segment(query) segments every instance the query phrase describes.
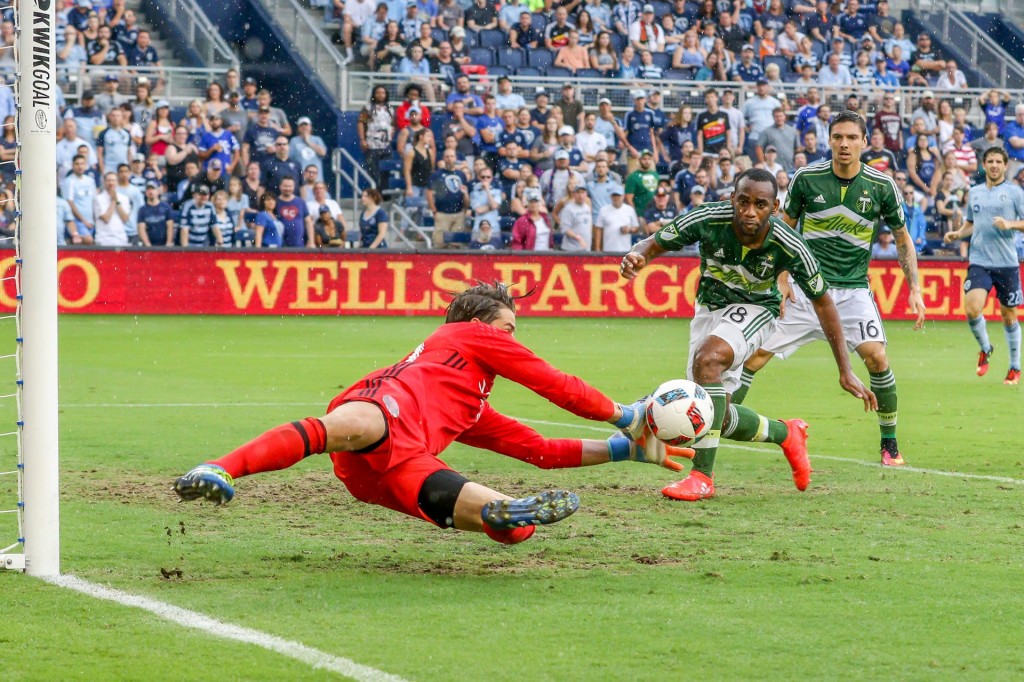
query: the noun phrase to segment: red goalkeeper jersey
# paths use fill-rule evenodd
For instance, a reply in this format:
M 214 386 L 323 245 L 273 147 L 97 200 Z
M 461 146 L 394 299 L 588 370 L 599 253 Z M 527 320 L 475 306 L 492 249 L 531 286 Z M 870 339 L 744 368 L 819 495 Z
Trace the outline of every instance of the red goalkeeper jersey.
M 345 392 L 345 397 L 379 399 L 389 385 L 402 390 L 415 399 L 425 434 L 424 451 L 434 455 L 439 454 L 463 433 L 473 428 L 483 412 L 496 376 L 502 376 L 526 387 L 563 409 L 586 419 L 605 421 L 615 412 L 613 401 L 583 380 L 559 371 L 518 342 L 511 334 L 485 322 L 445 323 L 399 363 L 367 375 Z

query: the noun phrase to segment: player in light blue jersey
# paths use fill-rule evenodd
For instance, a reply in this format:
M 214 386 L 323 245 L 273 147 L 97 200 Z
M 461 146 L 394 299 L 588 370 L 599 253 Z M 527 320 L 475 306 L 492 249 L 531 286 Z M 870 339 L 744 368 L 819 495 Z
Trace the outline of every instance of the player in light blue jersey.
M 971 235 L 968 275 L 964 285 L 967 322 L 980 347 L 976 375 L 983 376 L 987 371 L 993 348 L 989 341 L 983 310 L 990 290 L 995 287 L 1009 353 L 1009 369 L 1003 384 L 1018 385 L 1021 374 L 1020 354 L 1021 334 L 1016 309 L 1023 302 L 1015 231 L 1024 231 L 1024 190 L 1006 178 L 1008 155 L 1002 147 L 992 147 L 983 154 L 986 183 L 970 188 L 967 196 L 964 226 L 943 236 L 946 244 Z

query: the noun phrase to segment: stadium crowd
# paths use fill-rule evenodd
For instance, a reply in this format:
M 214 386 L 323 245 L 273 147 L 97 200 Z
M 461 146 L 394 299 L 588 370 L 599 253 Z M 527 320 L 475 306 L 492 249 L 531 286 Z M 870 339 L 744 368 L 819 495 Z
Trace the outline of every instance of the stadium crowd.
M 108 32 L 115 42 L 132 36 L 122 0 L 103 13 L 88 0 L 75 0 L 67 10 L 64 31 L 92 63 L 121 64 L 125 74 L 105 77 L 100 92 L 86 92 L 78 106 L 67 108 L 58 146 L 59 221 L 66 243 L 385 247 L 390 202 L 399 202 L 417 223 L 432 227 L 433 247 L 588 250 L 620 252 L 667 221 L 707 201 L 729 198 L 734 176 L 753 165 L 775 172 L 784 197 L 791 174 L 805 165 L 828 157 L 827 122 L 839 108 L 860 111 L 868 121 L 870 142 L 863 161 L 893 175 L 903 194 L 916 245 L 926 255 L 962 220 L 962 197 L 979 178 L 979 157 L 989 146 L 1004 145 L 1016 167 L 1024 163 L 1024 102 L 1011 111 L 1010 94 L 993 90 L 974 102 L 954 95 L 969 84 L 953 59 L 946 59 L 923 32 L 911 40 L 884 0 L 874 5 L 793 0 L 675 2 L 511 0 L 507 3 L 418 0 L 320 0 L 348 60 L 401 77 L 400 91 L 377 84 L 359 115 L 358 134 L 366 168 L 378 187 L 362 193 L 357 224 L 350 225 L 321 178 L 328 147 L 302 116 L 294 129 L 269 92 L 233 70 L 174 121 L 167 102 L 153 97 L 161 85 L 130 74 L 140 43 L 102 52 L 98 46 Z M 509 75 L 607 78 L 633 105 L 620 117 L 607 96 L 589 107 L 571 79 L 559 88 L 518 89 Z M 662 108 L 669 91 L 650 87 L 651 79 L 706 81 L 700 106 L 684 101 L 675 112 Z M 895 96 L 905 86 L 924 86 L 909 116 L 900 113 Z M 892 252 L 882 228 L 876 250 L 881 258 Z M 971 106 L 985 118 L 982 130 L 967 121 Z M 135 98 L 118 93 L 126 78 L 135 86 Z M 738 106 L 736 86 L 755 88 Z M 74 29 L 84 12 L 85 31 Z M 1024 182 L 1015 166 L 1011 178 Z

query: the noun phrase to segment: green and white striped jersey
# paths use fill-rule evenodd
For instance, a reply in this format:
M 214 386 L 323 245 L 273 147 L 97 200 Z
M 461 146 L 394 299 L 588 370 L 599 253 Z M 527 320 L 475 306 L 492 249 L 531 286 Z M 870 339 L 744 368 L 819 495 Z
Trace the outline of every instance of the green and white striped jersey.
M 832 171 L 831 161 L 825 160 L 799 169 L 793 177 L 783 209 L 788 218 L 799 219 L 798 229 L 821 264 L 822 273 L 830 286 L 846 288 L 868 288 L 868 270 L 873 236 L 880 218 L 894 231 L 905 228 L 905 216 L 899 191 L 892 178 L 863 163 L 860 171 L 848 184 L 840 180 Z
M 781 298 L 776 285 L 777 273 L 788 270 L 810 299 L 819 297 L 829 289 L 817 261 L 803 238 L 777 218 L 772 217 L 764 243 L 759 249 L 749 249 L 741 244 L 732 229 L 733 208 L 730 202 L 715 202 L 706 204 L 674 220 L 655 233 L 655 243 L 670 252 L 698 242 L 701 260 L 701 276 L 698 287 L 697 302 L 711 310 L 716 310 L 738 302 L 763 306 L 778 316 Z

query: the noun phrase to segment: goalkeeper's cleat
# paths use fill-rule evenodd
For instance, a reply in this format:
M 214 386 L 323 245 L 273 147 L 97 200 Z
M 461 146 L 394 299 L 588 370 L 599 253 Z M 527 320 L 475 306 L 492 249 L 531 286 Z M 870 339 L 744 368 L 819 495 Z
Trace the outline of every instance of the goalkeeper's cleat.
M 979 351 L 979 353 L 976 372 L 978 377 L 984 376 L 987 372 L 989 368 L 989 360 L 995 348 L 990 346 L 989 351 Z
M 1018 385 L 1021 377 L 1021 370 L 1019 369 L 1010 368 L 1005 379 L 1003 383 L 1006 385 Z
M 686 501 L 696 501 L 714 496 L 715 492 L 713 477 L 709 477 L 698 471 L 692 470 L 687 478 L 665 487 L 661 491 L 664 496 L 672 499 Z
M 812 470 L 807 451 L 807 435 L 808 423 L 798 419 L 782 420 L 788 427 L 788 435 L 781 445 L 784 454 L 791 467 L 794 483 L 798 490 L 803 491 L 808 487 Z
M 219 505 L 229 502 L 234 497 L 233 478 L 222 467 L 212 464 L 200 464 L 175 481 L 174 490 L 182 501 L 189 501 L 202 498 Z
M 881 463 L 882 466 L 897 467 L 902 466 L 906 463 L 899 452 L 898 444 L 895 438 L 882 438 L 880 449 Z
M 619 404 L 623 411 L 623 422 L 628 415 L 630 418 L 628 423 L 621 422 L 616 424 L 623 433 L 635 440 L 639 439 L 642 435 L 646 427 L 646 419 L 645 419 L 647 403 L 650 398 L 649 394 L 628 405 Z
M 526 498 L 494 500 L 485 504 L 481 512 L 481 517 L 485 524 L 493 529 L 502 529 L 551 524 L 562 520 L 573 514 L 579 508 L 579 497 L 574 493 L 562 490 L 550 490 Z

